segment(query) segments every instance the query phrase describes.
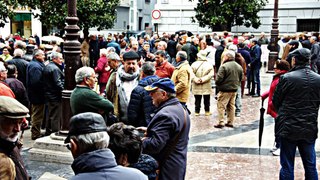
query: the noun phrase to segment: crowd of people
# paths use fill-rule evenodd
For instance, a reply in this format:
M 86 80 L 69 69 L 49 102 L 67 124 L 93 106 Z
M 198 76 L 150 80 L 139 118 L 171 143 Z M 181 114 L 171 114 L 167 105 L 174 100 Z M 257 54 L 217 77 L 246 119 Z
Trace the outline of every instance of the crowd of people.
M 76 86 L 71 95 L 70 105 L 73 116 L 70 121 L 69 135 L 65 141 L 74 158 L 72 166 L 75 173 L 74 179 L 85 179 L 94 173 L 95 178 L 109 176 L 115 179 L 184 179 L 186 171 L 186 163 L 190 124 L 190 115 L 201 116 L 201 102 L 203 96 L 204 116 L 211 116 L 210 107 L 210 97 L 216 98 L 218 113 L 215 128 L 234 127 L 235 117 L 241 116 L 242 102 L 246 87 L 248 96 L 259 97 L 263 100 L 269 97 L 267 113 L 276 119 L 274 155 L 280 155 L 282 168 L 280 175 L 284 179 L 293 176 L 294 148 L 298 146 L 305 165 L 311 167 L 306 177 L 316 177 L 314 144 L 316 138 L 319 103 L 319 86 L 315 83 L 320 77 L 317 73 L 320 66 L 320 48 L 318 42 L 319 34 L 295 36 L 286 35 L 278 41 L 278 59 L 275 63 L 275 76 L 271 84 L 270 91 L 261 94 L 260 79 L 262 44 L 268 45 L 269 40 L 263 32 L 258 39 L 246 32 L 239 36 L 232 36 L 227 31 L 220 34 L 194 35 L 190 37 L 186 34 L 171 34 L 163 33 L 161 37 L 157 34 L 137 38 L 120 35 L 91 35 L 82 41 L 80 59 L 83 67 L 77 70 L 75 76 Z M 64 78 L 63 45 L 53 41 L 48 45 L 41 45 L 39 36 L 35 35 L 26 42 L 15 36 L 10 37 L 5 40 L 0 37 L 0 101 L 8 102 L 0 105 L 0 140 L 10 144 L 10 149 L 0 146 L 0 152 L 8 156 L 16 150 L 20 125 L 27 129 L 29 120 L 31 125 L 31 136 L 32 140 L 61 131 L 62 111 L 62 92 L 64 88 Z M 190 110 L 187 106 L 190 94 L 195 96 L 195 110 Z M 20 168 L 12 176 L 17 178 L 28 174 Z M 12 166 L 24 165 L 9 158 L 7 162 Z M 8 121 L 12 132 L 2 132 Z M 215 81 L 216 89 L 212 91 L 212 81 Z M 299 95 L 291 106 L 295 94 Z M 41 134 L 41 128 L 45 128 L 45 133 Z M 27 118 L 30 111 L 31 119 Z M 299 93 L 293 92 L 299 88 Z M 2 96 L 10 96 L 5 98 L 1 100 Z M 18 110 L 12 110 L 16 106 Z

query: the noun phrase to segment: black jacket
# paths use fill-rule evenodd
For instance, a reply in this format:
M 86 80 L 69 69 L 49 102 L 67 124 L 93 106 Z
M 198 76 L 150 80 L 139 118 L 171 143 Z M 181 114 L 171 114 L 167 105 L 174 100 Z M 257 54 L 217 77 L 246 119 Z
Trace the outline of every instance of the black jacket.
M 25 87 L 26 87 L 26 69 L 29 62 L 24 59 L 20 57 L 15 57 L 11 60 L 8 60 L 7 63 L 10 64 L 14 64 L 16 66 L 18 74 L 17 79 L 22 82 Z
M 134 88 L 131 94 L 130 101 L 128 107 L 128 115 L 129 113 L 128 120 L 128 124 L 132 125 L 136 127 L 143 126 L 147 127 L 150 122 L 152 118 L 152 113 L 154 116 L 154 110 L 157 108 L 153 105 L 151 96 L 149 94 L 144 88 L 145 87 L 152 84 L 154 82 L 160 79 L 159 78 L 159 77 L 155 75 L 143 78 L 141 81 L 140 79 L 138 86 Z
M 62 95 L 62 91 L 64 88 L 64 75 L 60 69 L 54 62 L 51 62 L 44 68 L 43 77 L 45 81 L 44 84 L 45 97 L 48 102 L 56 102 L 61 101 Z
M 317 121 L 318 117 L 318 113 L 320 102 L 320 76 L 311 70 L 309 66 L 296 66 L 289 72 L 281 76 L 278 84 L 275 91 L 272 99 L 274 107 L 278 114 L 278 115 L 275 121 L 275 135 L 294 141 L 302 140 L 311 141 L 315 140 L 317 137 L 318 129 L 318 125 Z

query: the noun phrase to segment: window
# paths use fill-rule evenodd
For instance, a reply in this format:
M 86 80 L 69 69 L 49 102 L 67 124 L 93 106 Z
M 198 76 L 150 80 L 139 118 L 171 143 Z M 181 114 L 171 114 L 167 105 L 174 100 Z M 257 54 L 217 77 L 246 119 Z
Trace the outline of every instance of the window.
M 297 19 L 297 32 L 309 31 L 308 32 L 314 31 L 318 32 L 319 30 L 319 19 Z
M 145 3 L 150 3 L 150 0 L 145 0 Z

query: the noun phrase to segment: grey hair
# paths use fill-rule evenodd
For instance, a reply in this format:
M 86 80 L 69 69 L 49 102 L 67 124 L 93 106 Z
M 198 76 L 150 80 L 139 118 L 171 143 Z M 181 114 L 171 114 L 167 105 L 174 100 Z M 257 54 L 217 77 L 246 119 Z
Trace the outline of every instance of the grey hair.
M 167 92 L 167 96 L 170 100 L 170 98 L 175 98 L 176 97 L 176 93 L 173 93 Z
M 167 49 L 167 43 L 165 41 L 161 41 L 157 44 L 162 46 L 166 47 L 164 48 Z
M 109 60 L 120 60 L 120 58 L 118 54 L 114 52 L 112 52 L 108 54 L 107 57 Z
M 231 50 L 226 50 L 224 53 L 224 55 L 228 57 L 230 59 L 234 60 L 235 58 L 235 52 Z
M 89 77 L 95 72 L 93 68 L 89 67 L 85 67 L 87 66 L 83 67 L 82 67 L 77 70 L 75 76 L 75 80 L 77 84 L 81 83 L 82 82 L 84 77 Z
M 147 62 L 143 63 L 143 64 L 141 68 L 143 73 L 148 76 L 153 75 L 154 75 L 154 74 L 156 70 L 154 63 L 150 62 Z
M 62 54 L 58 52 L 52 52 L 51 55 L 51 59 L 60 58 L 58 57 L 62 58 Z
M 17 57 L 22 57 L 24 54 L 23 50 L 19 48 L 18 48 L 14 50 L 14 56 Z
M 178 51 L 176 56 L 179 56 L 181 59 L 183 61 L 187 59 L 187 53 L 184 51 Z
M 70 138 L 75 140 L 77 143 L 79 150 L 81 154 L 84 153 L 94 151 L 94 150 L 105 149 L 108 147 L 110 138 L 107 132 L 105 131 L 100 131 L 102 132 L 98 132 L 85 134 L 75 136 L 71 136 Z
M 316 36 L 312 36 L 311 39 L 314 39 L 312 40 L 317 41 L 317 37 Z

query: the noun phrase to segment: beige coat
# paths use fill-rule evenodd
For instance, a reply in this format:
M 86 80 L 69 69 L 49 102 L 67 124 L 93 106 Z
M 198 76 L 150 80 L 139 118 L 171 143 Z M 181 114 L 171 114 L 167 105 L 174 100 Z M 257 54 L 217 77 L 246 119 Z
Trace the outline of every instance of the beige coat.
M 171 79 L 175 85 L 176 95 L 180 102 L 182 102 L 186 103 L 188 99 L 190 94 L 191 80 L 193 76 L 192 70 L 190 66 L 188 61 L 187 60 L 181 64 L 177 67 L 175 69 L 171 78 Z
M 192 93 L 195 95 L 207 95 L 212 93 L 211 86 L 211 81 L 214 74 L 214 71 L 211 63 L 210 63 L 206 60 L 201 60 L 200 58 L 195 62 L 193 63 L 191 67 L 195 76 L 192 80 Z

